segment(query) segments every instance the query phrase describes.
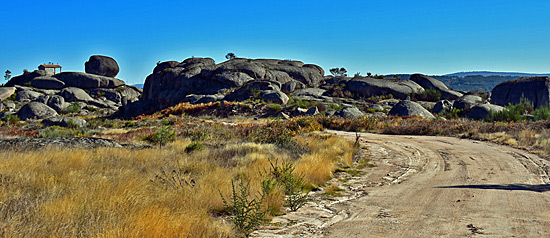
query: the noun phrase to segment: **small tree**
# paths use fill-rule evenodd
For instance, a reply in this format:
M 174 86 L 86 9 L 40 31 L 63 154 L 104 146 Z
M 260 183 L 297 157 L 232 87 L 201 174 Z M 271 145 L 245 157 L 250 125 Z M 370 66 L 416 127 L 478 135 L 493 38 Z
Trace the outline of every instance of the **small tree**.
M 343 77 L 347 76 L 347 71 L 346 69 L 342 67 L 343 68 L 334 68 L 330 69 L 331 74 L 333 74 L 335 76 L 343 76 Z
M 234 53 L 228 53 L 225 57 L 227 58 L 225 59 L 231 60 L 236 58 L 234 57 L 236 57 Z
M 11 76 L 11 71 L 10 70 L 6 70 L 4 77 L 6 81 L 10 80 Z

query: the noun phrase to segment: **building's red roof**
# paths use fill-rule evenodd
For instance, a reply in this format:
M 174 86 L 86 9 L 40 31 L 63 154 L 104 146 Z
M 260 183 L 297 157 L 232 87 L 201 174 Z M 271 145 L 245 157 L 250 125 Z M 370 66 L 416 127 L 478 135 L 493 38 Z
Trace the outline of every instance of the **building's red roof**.
M 46 68 L 63 68 L 59 65 L 49 64 L 43 64 L 39 65 L 42 66 Z

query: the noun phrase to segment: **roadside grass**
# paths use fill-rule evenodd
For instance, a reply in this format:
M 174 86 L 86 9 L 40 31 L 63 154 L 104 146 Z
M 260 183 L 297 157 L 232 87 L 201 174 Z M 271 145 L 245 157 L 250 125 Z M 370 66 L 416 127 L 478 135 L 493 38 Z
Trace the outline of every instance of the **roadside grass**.
M 231 197 L 231 181 L 240 178 L 250 182 L 250 196 L 260 194 L 265 176 L 259 172 L 271 169 L 270 161 L 286 161 L 296 166 L 296 176 L 304 178 L 304 183 L 320 186 L 328 180 L 339 166 L 351 164 L 352 155 L 355 150 L 353 143 L 334 136 L 320 137 L 307 133 L 314 130 L 314 120 L 275 122 L 266 126 L 221 126 L 215 123 L 204 126 L 212 132 L 201 140 L 195 140 L 200 129 L 186 134 L 180 124 L 174 123 L 174 129 L 178 135 L 176 140 L 161 147 L 154 147 L 138 150 L 122 148 L 74 149 L 49 148 L 35 151 L 0 151 L 0 236 L 63 237 L 234 237 L 239 235 L 227 215 L 227 210 L 220 195 Z M 286 212 L 284 189 L 278 188 L 265 200 L 264 207 L 269 210 L 266 218 Z M 125 141 L 139 140 L 142 136 L 156 131 L 152 129 L 142 133 L 137 130 L 129 130 L 125 133 L 114 133 L 109 136 L 121 136 Z M 275 133 L 273 143 L 263 142 L 253 130 L 267 130 Z M 187 154 L 191 145 L 198 141 L 206 145 Z M 303 153 L 297 154 L 289 151 L 303 146 Z M 284 147 L 287 142 L 292 143 L 294 147 Z M 290 128 L 287 132 L 280 128 Z M 280 139 L 285 143 L 275 143 Z

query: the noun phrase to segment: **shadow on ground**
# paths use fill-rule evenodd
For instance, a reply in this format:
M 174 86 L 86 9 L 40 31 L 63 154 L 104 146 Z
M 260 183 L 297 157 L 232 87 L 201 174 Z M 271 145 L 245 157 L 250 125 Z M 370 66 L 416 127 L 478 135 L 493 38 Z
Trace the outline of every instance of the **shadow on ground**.
M 486 184 L 488 185 L 480 184 L 482 185 L 462 185 L 448 186 L 444 186 L 434 187 L 437 188 L 461 188 L 482 189 L 504 190 L 511 190 L 509 191 L 520 190 L 528 191 L 541 192 L 545 192 L 550 191 L 550 184 L 540 184 L 536 185 L 528 184 L 518 184 L 490 185 Z

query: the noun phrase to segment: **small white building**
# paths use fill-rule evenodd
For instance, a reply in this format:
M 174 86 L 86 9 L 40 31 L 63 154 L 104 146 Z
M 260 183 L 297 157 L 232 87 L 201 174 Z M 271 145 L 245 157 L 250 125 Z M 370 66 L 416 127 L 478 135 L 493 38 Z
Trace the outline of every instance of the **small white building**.
M 42 64 L 38 66 L 39 71 L 40 70 L 44 70 L 46 71 L 48 75 L 53 75 L 58 73 L 57 70 L 58 68 L 60 74 L 61 72 L 62 67 L 60 65 L 54 64 Z

